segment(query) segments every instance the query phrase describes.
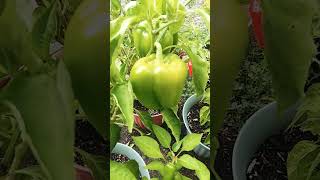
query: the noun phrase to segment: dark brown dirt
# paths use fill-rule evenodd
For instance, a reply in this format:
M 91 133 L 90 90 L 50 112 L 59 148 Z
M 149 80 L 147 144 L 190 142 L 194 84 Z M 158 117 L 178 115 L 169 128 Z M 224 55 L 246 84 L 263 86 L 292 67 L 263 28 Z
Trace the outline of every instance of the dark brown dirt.
M 317 140 L 317 137 L 313 135 L 309 132 L 301 132 L 298 128 L 294 128 L 287 132 L 283 132 L 270 137 L 266 140 L 264 144 L 260 146 L 259 150 L 257 151 L 252 159 L 251 163 L 249 163 L 247 174 L 248 180 L 258 180 L 262 179 L 273 180 L 275 179 L 280 180 L 287 180 L 287 173 L 286 162 L 288 154 L 297 143 L 302 140 L 309 140 L 313 141 Z
M 124 155 L 120 154 L 112 153 L 111 156 L 111 160 L 118 162 L 124 163 L 125 162 L 129 161 L 129 158 Z
M 191 132 L 195 133 L 204 133 L 201 139 L 201 142 L 204 142 L 208 135 L 208 133 L 205 133 L 204 132 L 204 130 L 208 127 L 201 126 L 200 121 L 200 110 L 203 106 L 207 105 L 201 102 L 196 104 L 190 109 L 190 111 L 187 115 L 189 125 Z M 209 146 L 210 148 L 210 145 L 206 145 Z

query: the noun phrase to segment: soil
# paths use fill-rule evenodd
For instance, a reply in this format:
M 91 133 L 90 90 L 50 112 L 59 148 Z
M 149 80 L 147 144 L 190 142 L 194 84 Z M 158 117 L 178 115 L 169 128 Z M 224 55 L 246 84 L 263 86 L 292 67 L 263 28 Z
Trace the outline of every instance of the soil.
M 204 133 L 204 134 L 203 135 L 201 141 L 203 143 L 207 137 L 208 135 L 208 133 L 205 133 L 204 132 L 204 130 L 208 127 L 201 126 L 200 121 L 200 109 L 207 104 L 201 103 L 201 102 L 196 104 L 192 107 L 187 115 L 187 117 L 189 125 L 191 132 L 195 133 Z M 210 145 L 206 145 L 209 147 L 210 147 Z
M 149 109 L 143 106 L 138 100 L 134 100 L 134 109 L 138 110 L 139 111 L 143 111 L 147 112 L 146 111 L 150 113 L 151 116 L 154 115 L 160 114 L 160 111 L 156 110 Z
M 111 160 L 118 162 L 125 163 L 123 162 L 128 162 L 129 160 L 130 159 L 126 156 L 121 154 L 112 153 L 111 156 Z
M 304 140 L 316 141 L 317 137 L 313 135 L 309 132 L 301 132 L 298 128 L 294 128 L 287 132 L 283 132 L 272 136 L 265 141 L 260 147 L 258 151 L 257 151 L 249 164 L 247 172 L 247 176 L 248 180 L 255 180 L 266 179 L 275 180 L 273 179 L 282 180 L 287 180 L 287 173 L 286 162 L 288 154 L 292 149 L 299 141 Z
M 77 147 L 89 153 L 94 155 L 103 156 L 107 158 L 109 149 L 109 145 L 103 138 L 89 122 L 85 120 L 78 120 L 76 121 L 75 138 L 75 147 Z M 83 165 L 83 161 L 82 161 L 80 156 L 78 154 L 75 158 L 75 162 L 80 165 Z

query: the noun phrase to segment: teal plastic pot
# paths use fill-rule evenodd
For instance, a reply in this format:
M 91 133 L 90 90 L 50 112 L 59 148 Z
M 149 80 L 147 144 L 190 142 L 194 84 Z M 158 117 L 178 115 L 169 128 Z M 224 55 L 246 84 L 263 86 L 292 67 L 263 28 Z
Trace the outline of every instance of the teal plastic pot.
M 183 107 L 182 116 L 183 114 L 183 120 L 187 133 L 190 134 L 192 133 L 190 129 L 187 117 L 188 114 L 193 105 L 194 105 L 200 101 L 202 97 L 197 97 L 196 95 L 192 95 L 192 96 L 188 98 Z M 202 157 L 209 158 L 210 156 L 210 148 L 204 144 L 202 143 L 200 143 L 193 151 L 198 155 Z
M 142 157 L 132 148 L 124 144 L 119 143 L 118 142 L 112 151 L 112 153 L 121 154 L 127 157 L 131 160 L 135 160 L 138 163 L 139 167 L 140 175 L 143 177 L 148 177 L 146 178 L 150 179 L 149 171 L 146 169 L 145 168 L 146 165 Z
M 250 117 L 246 122 L 242 128 L 236 140 L 233 152 L 232 163 L 233 176 L 234 180 L 247 180 L 246 174 L 248 166 L 254 154 L 258 149 L 264 142 L 270 136 L 280 132 L 288 127 L 294 116 L 296 112 L 295 106 L 287 110 L 281 118 L 278 116 L 277 103 L 273 102 L 259 110 Z

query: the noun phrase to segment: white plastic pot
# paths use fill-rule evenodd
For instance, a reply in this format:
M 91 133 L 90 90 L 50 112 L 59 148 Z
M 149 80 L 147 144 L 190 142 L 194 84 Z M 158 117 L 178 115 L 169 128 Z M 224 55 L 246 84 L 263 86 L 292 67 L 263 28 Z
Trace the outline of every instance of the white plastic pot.
M 118 142 L 112 151 L 112 153 L 120 154 L 125 156 L 129 158 L 130 160 L 134 160 L 138 163 L 139 167 L 140 175 L 143 177 L 148 177 L 146 178 L 150 179 L 149 171 L 146 169 L 145 168 L 146 165 L 144 161 L 140 155 L 139 153 L 138 153 L 132 148 L 124 144 L 119 143 Z
M 188 98 L 183 107 L 182 116 L 183 114 L 183 121 L 188 134 L 190 134 L 192 133 L 190 129 L 187 117 L 188 114 L 193 105 L 194 105 L 200 101 L 201 99 L 201 97 L 197 97 L 196 95 L 192 95 L 192 96 Z M 194 150 L 194 152 L 198 155 L 202 157 L 209 158 L 210 156 L 210 148 L 204 144 L 202 143 L 200 143 Z
M 280 118 L 278 113 L 277 104 L 273 102 L 259 110 L 250 117 L 246 122 L 242 128 L 236 140 L 233 152 L 232 162 L 232 166 L 233 176 L 234 180 L 247 180 L 246 174 L 247 172 L 247 168 L 254 154 L 258 149 L 261 144 L 270 136 L 280 132 L 288 126 L 292 120 L 296 112 L 296 106 L 291 108 L 287 110 L 281 118 Z

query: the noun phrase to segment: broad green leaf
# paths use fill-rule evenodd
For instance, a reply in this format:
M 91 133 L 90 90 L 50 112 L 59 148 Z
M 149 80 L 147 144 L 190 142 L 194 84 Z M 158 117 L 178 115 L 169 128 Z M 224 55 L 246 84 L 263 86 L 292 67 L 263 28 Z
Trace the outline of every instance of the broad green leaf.
M 166 148 L 170 148 L 171 142 L 171 135 L 163 128 L 157 125 L 153 124 L 152 127 L 154 133 L 162 146 Z
M 286 1 L 262 1 L 262 6 L 264 14 L 263 23 L 263 28 L 265 39 L 265 57 L 269 65 L 272 76 L 272 83 L 276 99 L 279 104 L 279 109 L 281 113 L 290 106 L 294 105 L 300 98 L 304 96 L 304 87 L 306 82 L 311 61 L 316 51 L 316 49 L 311 32 L 312 32 L 312 18 L 315 12 L 316 1 L 285 0 Z
M 95 179 L 107 179 L 108 175 L 106 170 L 107 168 L 107 163 L 106 165 L 107 160 L 106 158 L 102 156 L 98 156 L 90 154 L 80 149 L 77 149 L 77 151 L 82 157 L 86 165 L 91 171 L 94 178 Z
M 111 7 L 115 9 L 116 10 L 120 10 L 121 9 L 121 5 L 120 0 L 111 0 Z
M 170 25 L 169 28 L 170 32 L 173 34 L 178 33 L 180 29 L 184 22 L 186 14 L 186 11 L 184 5 L 181 4 L 179 0 L 169 0 L 171 1 L 166 1 L 166 9 L 168 17 L 171 20 L 176 20 L 176 23 Z
M 183 141 L 182 140 L 180 141 L 175 142 L 172 146 L 172 150 L 175 152 L 177 152 L 180 148 L 182 144 Z
M 153 131 L 152 125 L 153 123 L 152 117 L 151 116 L 148 112 L 144 111 L 140 111 L 136 110 L 136 111 L 141 119 L 141 120 L 143 123 L 149 130 Z
M 110 178 L 111 176 L 113 180 L 127 180 L 125 179 L 135 180 L 137 179 L 133 173 L 123 164 L 118 162 L 112 161 L 110 161 Z
M 114 124 L 111 124 L 110 127 L 110 149 L 112 150 L 115 146 L 117 142 L 118 142 L 120 138 L 120 134 L 121 128 L 118 126 Z
M 165 165 L 160 161 L 153 161 L 148 164 L 147 165 L 145 168 L 150 170 L 154 170 L 159 171 L 159 172 L 163 177 L 164 173 L 164 169 Z
M 1 31 L 4 36 L 0 39 L 0 53 L 4 53 L 2 51 L 6 51 L 7 54 L 11 55 L 9 61 L 11 65 L 16 65 L 13 67 L 9 67 L 8 72 L 14 72 L 20 65 L 26 65 L 31 72 L 38 71 L 42 64 L 42 61 L 33 54 L 31 40 L 30 27 L 30 22 L 25 20 L 32 20 L 32 4 L 27 2 L 29 0 L 11 0 L 9 1 L 5 1 L 5 5 L 6 4 L 0 17 L 0 23 Z
M 205 164 L 204 164 L 200 161 L 193 157 L 188 154 L 185 154 L 179 158 L 178 161 L 179 164 L 188 169 L 195 170 L 196 174 L 197 175 L 199 179 L 204 180 L 209 180 L 210 178 L 210 172 L 207 168 Z
M 132 173 L 133 174 L 134 174 L 136 178 L 139 178 L 140 173 L 139 168 L 139 167 L 138 163 L 134 160 L 129 160 L 129 161 L 124 163 L 124 164 Z
M 209 133 L 204 142 L 204 143 L 208 145 L 209 143 L 210 145 L 210 139 L 211 141 L 210 137 L 210 133 Z
M 187 177 L 182 175 L 178 172 L 177 172 L 174 178 L 174 180 L 191 180 L 191 179 Z
M 320 135 L 320 113 L 318 118 L 309 118 L 302 123 L 300 125 L 300 129 L 303 131 L 309 131 L 313 134 L 316 135 Z
M 16 174 L 15 177 L 17 180 L 45 180 L 47 177 L 44 175 L 40 166 L 36 165 L 37 166 L 30 166 L 23 169 L 16 170 L 15 173 Z
M 248 16 L 246 10 L 245 12 L 238 1 L 226 0 L 217 0 L 213 1 L 212 20 L 213 33 L 211 37 L 213 38 L 213 55 L 211 73 L 213 85 L 213 104 L 210 105 L 214 107 L 214 112 L 212 113 L 214 117 L 210 127 L 213 127 L 213 133 L 216 135 L 223 123 L 226 111 L 229 105 L 235 79 L 238 74 L 242 60 L 244 59 L 247 53 L 247 48 L 249 40 L 248 29 Z M 229 52 L 232 48 L 232 53 Z
M 116 58 L 116 57 L 118 54 L 119 46 L 122 42 L 124 38 L 124 34 L 125 34 L 127 30 L 130 26 L 136 19 L 135 17 L 120 17 L 116 19 L 111 21 L 110 24 L 110 56 L 112 60 L 113 63 Z
M 119 84 L 115 85 L 111 90 L 111 93 L 114 97 L 123 115 L 125 124 L 128 126 L 128 130 L 131 134 L 133 126 L 134 122 L 133 105 L 134 98 L 133 95 L 132 88 L 130 82 L 125 82 L 127 83 Z
M 74 123 L 73 92 L 72 93 L 70 78 L 67 72 L 64 72 L 63 65 L 59 66 L 58 75 L 54 76 L 55 72 L 49 75 L 44 73 L 32 75 L 26 73 L 22 73 L 16 76 L 4 91 L 5 98 L 10 102 L 12 102 L 11 109 L 13 109 L 18 120 L 19 126 L 22 132 L 22 139 L 29 144 L 33 153 L 44 171 L 48 176 L 54 179 L 74 179 L 73 162 L 74 127 Z
M 192 79 L 195 89 L 197 96 L 202 96 L 205 91 L 206 86 L 209 78 L 208 74 L 209 72 L 209 63 L 204 59 L 203 59 L 189 48 L 190 47 L 183 46 L 183 48 L 191 59 L 192 63 L 192 71 L 193 71 L 192 75 Z
M 160 150 L 159 145 L 155 140 L 147 136 L 138 136 L 136 137 L 132 137 L 135 143 L 138 147 L 144 154 L 145 155 L 151 158 L 156 158 L 154 159 L 163 158 L 163 156 Z
M 288 155 L 287 162 L 287 170 L 288 178 L 291 179 L 296 179 L 297 177 L 301 177 L 301 174 L 299 174 L 299 170 L 300 166 L 304 166 L 303 163 L 304 163 L 303 159 L 319 148 L 319 146 L 310 141 L 307 141 L 303 140 L 305 141 L 301 141 L 295 145 Z M 307 177 L 308 171 L 307 169 L 303 169 L 305 177 L 306 175 Z M 311 160 L 309 160 L 309 166 L 311 166 Z
M 315 156 L 317 157 L 313 160 L 311 161 L 313 161 L 310 168 L 308 172 L 307 180 L 310 180 L 311 179 L 314 172 L 316 170 L 319 172 L 320 172 L 320 171 L 316 169 L 319 164 L 320 164 L 320 153 L 319 153 Z
M 38 18 L 33 27 L 32 32 L 32 43 L 34 51 L 42 58 L 45 59 L 49 57 L 49 53 L 50 45 L 52 41 L 56 34 L 58 26 L 57 13 L 57 2 L 53 1 L 49 8 L 48 7 L 42 15 Z
M 181 151 L 190 151 L 194 149 L 194 148 L 200 144 L 202 136 L 202 134 L 198 134 L 193 133 L 189 134 L 182 139 L 183 143 L 182 142 L 182 147 Z
M 309 131 L 315 135 L 320 134 L 320 87 L 320 83 L 319 83 L 312 85 L 308 90 L 305 97 L 303 99 L 301 104 L 298 109 L 294 119 L 289 127 L 296 126 L 300 127 L 301 130 L 305 131 Z
M 205 106 L 201 108 L 200 111 L 200 123 L 202 126 L 206 124 L 204 123 L 210 122 L 210 108 L 207 106 Z
M 175 138 L 176 141 L 178 141 L 180 140 L 181 128 L 180 120 L 179 119 L 173 111 L 174 110 L 169 109 L 165 109 L 161 111 L 162 116 L 163 114 L 164 121 L 165 121 L 167 125 L 170 129 L 172 133 Z
M 196 9 L 195 11 L 200 15 L 205 23 L 206 26 L 209 32 L 210 32 L 210 12 L 206 11 L 208 10 L 202 9 Z

